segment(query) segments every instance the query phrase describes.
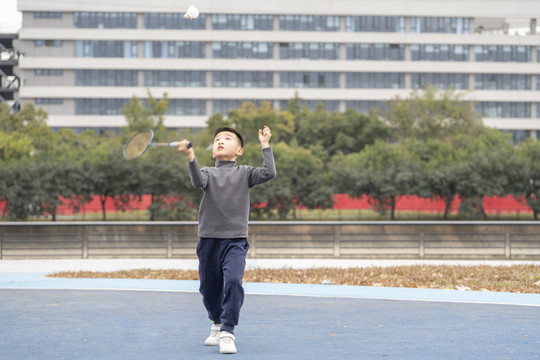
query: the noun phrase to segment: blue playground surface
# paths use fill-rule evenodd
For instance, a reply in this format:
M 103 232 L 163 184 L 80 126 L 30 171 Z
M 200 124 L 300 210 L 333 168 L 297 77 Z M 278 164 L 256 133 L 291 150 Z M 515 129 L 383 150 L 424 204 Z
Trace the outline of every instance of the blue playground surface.
M 323 285 L 246 283 L 246 297 L 239 324 L 235 331 L 238 353 L 234 355 L 220 355 L 217 347 L 205 347 L 203 342 L 209 332 L 210 324 L 198 293 L 198 281 L 90 279 L 69 279 L 47 278 L 44 273 L 0 273 L 0 357 L 6 359 L 213 359 L 225 356 L 241 359 L 465 359 L 540 359 L 540 294 L 523 294 L 465 291 Z

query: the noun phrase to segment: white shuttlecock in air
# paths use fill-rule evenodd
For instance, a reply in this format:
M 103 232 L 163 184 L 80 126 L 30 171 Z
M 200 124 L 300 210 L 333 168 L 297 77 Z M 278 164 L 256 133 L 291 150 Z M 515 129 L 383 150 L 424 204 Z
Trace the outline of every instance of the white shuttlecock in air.
M 198 17 L 199 15 L 199 10 L 194 6 L 189 6 L 184 16 L 185 19 L 193 19 Z

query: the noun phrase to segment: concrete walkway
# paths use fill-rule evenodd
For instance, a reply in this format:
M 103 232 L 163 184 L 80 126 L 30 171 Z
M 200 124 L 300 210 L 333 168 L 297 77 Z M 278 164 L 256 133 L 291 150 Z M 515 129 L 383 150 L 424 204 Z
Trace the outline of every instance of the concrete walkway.
M 237 359 L 510 359 L 540 359 L 540 294 L 526 294 L 439 290 L 322 285 L 246 283 L 246 298 L 239 325 L 236 330 L 238 354 L 232 356 Z M 197 281 L 91 279 L 61 279 L 44 277 L 48 273 L 66 270 L 82 270 L 99 271 L 139 268 L 196 269 L 196 260 L 46 260 L 40 261 L 0 260 L 0 353 L 2 359 L 210 359 L 221 357 L 216 347 L 206 347 L 202 345 L 210 326 L 200 299 Z M 387 261 L 267 260 L 263 261 L 248 260 L 248 267 L 379 266 L 404 265 L 419 262 Z

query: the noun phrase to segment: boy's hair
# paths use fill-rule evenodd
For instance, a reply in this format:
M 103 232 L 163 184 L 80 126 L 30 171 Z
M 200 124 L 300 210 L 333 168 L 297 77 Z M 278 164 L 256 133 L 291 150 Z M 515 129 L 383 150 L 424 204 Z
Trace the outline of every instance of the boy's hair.
M 230 132 L 236 135 L 238 138 L 240 142 L 242 149 L 244 144 L 242 136 L 234 129 L 229 127 L 218 127 L 214 132 L 214 139 L 219 133 L 224 132 Z

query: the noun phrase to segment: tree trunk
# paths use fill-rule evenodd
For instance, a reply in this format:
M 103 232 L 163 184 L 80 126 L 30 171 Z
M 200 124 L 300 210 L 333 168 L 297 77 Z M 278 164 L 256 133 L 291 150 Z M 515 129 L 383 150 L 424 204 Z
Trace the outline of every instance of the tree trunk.
M 444 198 L 445 204 L 445 208 L 443 218 L 445 220 L 447 220 L 450 209 L 454 199 L 454 196 L 448 196 Z
M 99 195 L 102 209 L 102 220 L 105 221 L 106 221 L 106 205 L 105 205 L 107 197 L 103 195 Z

